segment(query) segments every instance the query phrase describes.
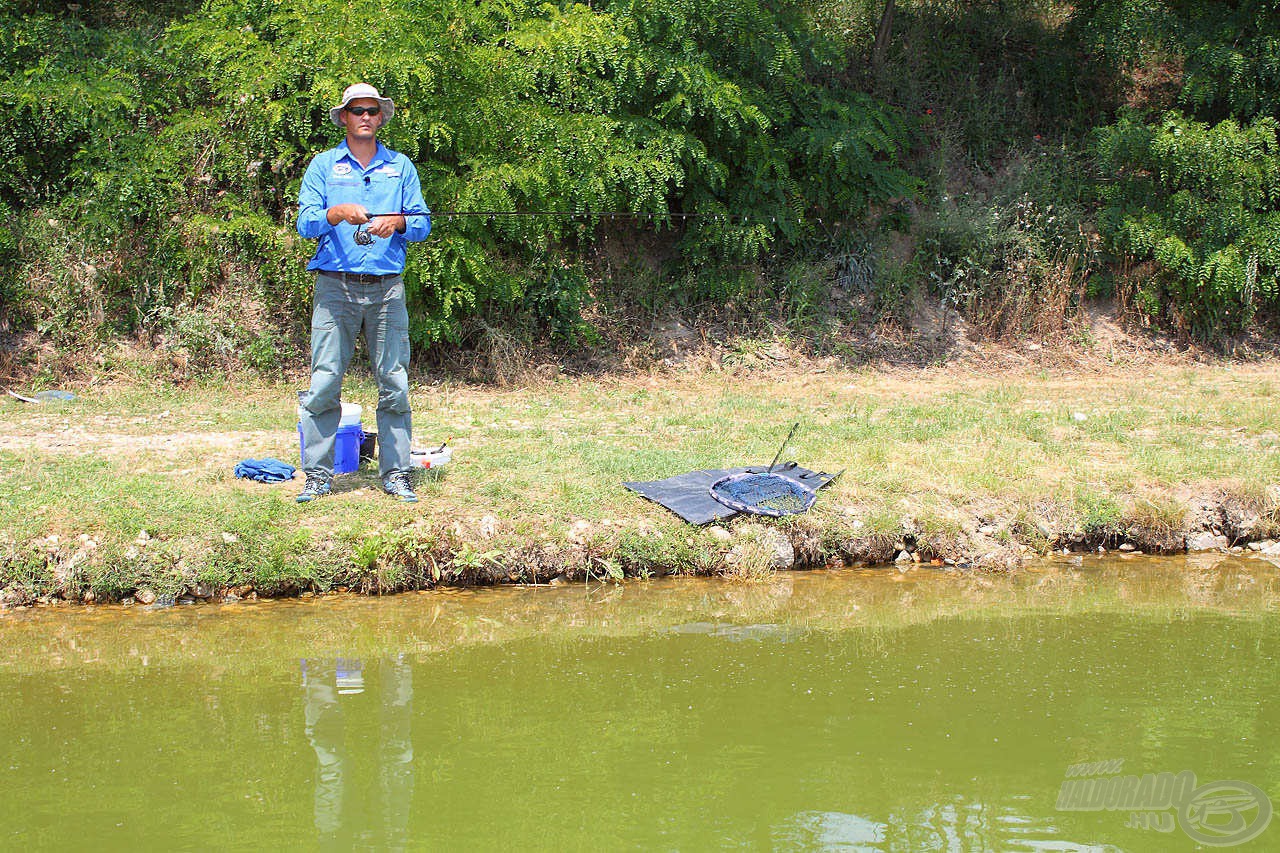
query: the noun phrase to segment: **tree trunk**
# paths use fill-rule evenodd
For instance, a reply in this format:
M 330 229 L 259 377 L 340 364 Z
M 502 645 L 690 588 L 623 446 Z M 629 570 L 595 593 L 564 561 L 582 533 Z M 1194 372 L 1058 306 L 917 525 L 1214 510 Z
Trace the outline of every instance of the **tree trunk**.
M 891 37 L 893 18 L 895 10 L 895 0 L 886 0 L 883 12 L 877 28 L 871 59 L 871 65 L 874 72 L 878 73 L 883 65 Z

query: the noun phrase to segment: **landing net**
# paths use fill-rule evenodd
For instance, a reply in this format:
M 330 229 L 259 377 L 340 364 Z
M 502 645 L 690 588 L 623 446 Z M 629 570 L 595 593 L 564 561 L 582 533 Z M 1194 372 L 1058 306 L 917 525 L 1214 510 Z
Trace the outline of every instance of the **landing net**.
M 817 497 L 816 492 L 790 478 L 771 473 L 740 473 L 720 479 L 710 487 L 710 494 L 717 501 L 734 510 L 753 514 L 776 517 L 806 512 L 812 507 Z

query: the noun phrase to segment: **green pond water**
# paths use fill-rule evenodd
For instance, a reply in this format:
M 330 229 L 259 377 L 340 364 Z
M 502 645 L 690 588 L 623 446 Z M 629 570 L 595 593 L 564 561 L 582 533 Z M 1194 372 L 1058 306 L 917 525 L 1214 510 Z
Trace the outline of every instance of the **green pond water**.
M 756 586 L 685 578 L 609 586 L 442 591 L 378 599 L 330 598 L 161 609 L 105 607 L 24 610 L 0 614 L 0 847 L 7 849 L 508 849 L 1191 850 L 1202 840 L 1262 832 L 1234 849 L 1280 849 L 1280 823 L 1265 825 L 1266 802 L 1280 802 L 1280 570 L 1267 561 L 1241 558 L 1087 561 L 1076 558 L 1006 577 L 866 570 L 793 573 Z M 1186 814 L 1176 807 L 1072 811 L 1063 783 L 1147 775 L 1146 801 L 1173 783 Z M 1114 762 L 1087 777 L 1070 768 L 1085 762 Z

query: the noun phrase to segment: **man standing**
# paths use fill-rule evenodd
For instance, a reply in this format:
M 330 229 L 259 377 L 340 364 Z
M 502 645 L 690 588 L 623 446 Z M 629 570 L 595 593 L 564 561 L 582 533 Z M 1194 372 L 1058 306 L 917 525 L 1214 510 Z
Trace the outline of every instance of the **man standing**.
M 299 196 L 298 234 L 306 238 L 318 238 L 317 250 L 307 269 L 317 272 L 311 332 L 312 369 L 309 393 L 303 395 L 301 422 L 305 448 L 302 464 L 307 480 L 296 501 L 307 502 L 330 493 L 334 459 L 334 447 L 341 414 L 341 385 L 359 333 L 363 329 L 379 391 L 377 414 L 380 471 L 384 491 L 406 502 L 418 501 L 410 480 L 411 417 L 408 388 L 409 336 L 403 279 L 406 242 L 426 239 L 432 226 L 416 169 L 408 158 L 381 145 L 375 135 L 394 114 L 394 103 L 365 82 L 346 88 L 341 103 L 330 110 L 331 121 L 347 130 L 344 142 L 316 156 L 306 170 Z

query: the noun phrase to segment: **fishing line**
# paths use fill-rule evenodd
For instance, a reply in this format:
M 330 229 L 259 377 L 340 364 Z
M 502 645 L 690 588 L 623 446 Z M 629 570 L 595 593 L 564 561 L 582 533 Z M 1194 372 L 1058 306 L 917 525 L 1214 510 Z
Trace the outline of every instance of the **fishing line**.
M 367 215 L 372 219 L 382 216 L 398 216 L 409 217 L 430 216 L 434 218 L 461 217 L 534 217 L 587 218 L 625 218 L 680 219 L 704 218 L 713 221 L 737 222 L 743 224 L 767 224 L 762 220 L 739 214 L 672 212 L 666 213 L 607 211 L 600 212 L 582 211 L 517 211 L 509 210 L 457 211 L 371 213 Z M 366 224 L 357 226 L 354 238 L 358 245 L 370 245 L 375 237 L 368 232 Z M 805 221 L 799 217 L 782 217 L 780 221 L 801 224 Z M 768 224 L 777 225 L 780 220 L 778 216 L 770 216 Z M 822 218 L 814 218 L 814 223 L 823 226 Z

